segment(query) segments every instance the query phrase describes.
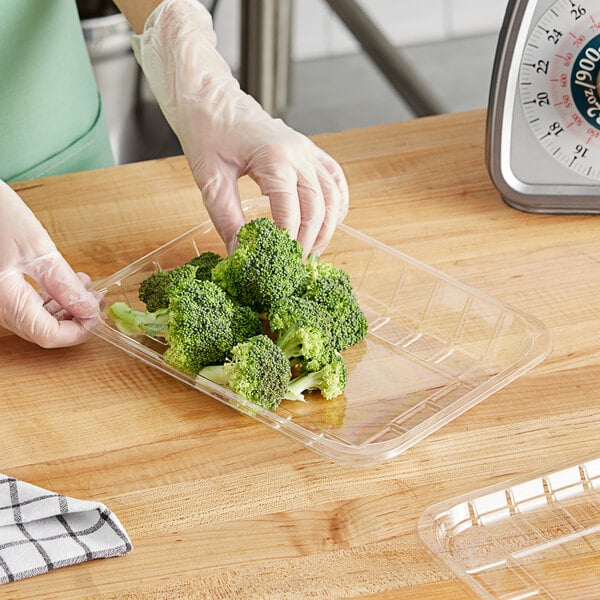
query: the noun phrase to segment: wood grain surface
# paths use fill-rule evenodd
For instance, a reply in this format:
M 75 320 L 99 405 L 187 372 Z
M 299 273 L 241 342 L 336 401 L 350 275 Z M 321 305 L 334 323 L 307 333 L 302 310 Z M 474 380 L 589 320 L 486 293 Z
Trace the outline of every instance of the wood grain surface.
M 128 356 L 97 338 L 75 348 L 43 350 L 5 331 L 0 332 L 0 385 L 3 417 L 0 423 L 0 471 L 66 495 L 102 501 L 116 513 L 132 539 L 134 550 L 124 558 L 92 561 L 1 587 L 0 597 L 19 599 L 120 598 L 297 599 L 369 598 L 373 600 L 463 600 L 469 597 L 449 572 L 426 553 L 416 534 L 417 518 L 432 504 L 510 478 L 579 459 L 600 447 L 600 217 L 529 215 L 506 206 L 492 186 L 484 164 L 484 112 L 476 111 L 318 136 L 313 139 L 340 162 L 348 177 L 352 203 L 346 224 L 537 317 L 550 328 L 554 350 L 545 362 L 391 461 L 365 468 L 340 466 L 276 432 Z M 184 158 L 179 157 L 19 183 L 13 186 L 41 220 L 73 267 L 99 280 L 207 218 Z M 257 196 L 256 184 L 244 178 L 239 184 L 243 197 Z M 574 560 L 570 576 L 586 565 Z

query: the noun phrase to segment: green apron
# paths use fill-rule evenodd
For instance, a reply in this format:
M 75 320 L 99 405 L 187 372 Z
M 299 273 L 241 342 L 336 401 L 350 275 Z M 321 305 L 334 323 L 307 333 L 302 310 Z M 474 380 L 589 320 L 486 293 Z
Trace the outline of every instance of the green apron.
M 101 103 L 84 39 L 75 0 L 0 0 L 0 180 L 13 181 L 110 166 L 113 162 L 106 125 L 102 114 Z

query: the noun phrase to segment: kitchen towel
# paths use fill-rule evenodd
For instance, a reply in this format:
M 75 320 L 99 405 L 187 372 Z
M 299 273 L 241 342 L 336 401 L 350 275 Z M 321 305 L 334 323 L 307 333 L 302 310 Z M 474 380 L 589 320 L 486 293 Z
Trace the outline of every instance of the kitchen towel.
M 123 527 L 113 513 L 101 503 L 70 498 L 4 475 L 0 474 L 0 584 L 6 583 L 44 573 L 62 567 L 98 558 L 114 557 L 124 555 L 133 548 Z

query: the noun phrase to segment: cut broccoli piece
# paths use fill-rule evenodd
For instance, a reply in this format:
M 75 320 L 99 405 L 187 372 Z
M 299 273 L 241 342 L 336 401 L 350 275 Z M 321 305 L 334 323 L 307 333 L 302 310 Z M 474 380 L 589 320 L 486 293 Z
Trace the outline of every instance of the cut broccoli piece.
M 283 298 L 299 293 L 304 287 L 307 274 L 302 258 L 302 248 L 296 240 L 292 240 L 286 230 L 280 229 L 269 219 L 262 217 L 246 223 L 238 232 L 238 246 L 230 256 L 219 261 L 212 271 L 212 280 L 220 286 L 240 304 L 248 306 L 259 313 L 268 311 L 273 303 Z
M 314 282 L 320 279 L 336 280 L 342 285 L 352 290 L 350 278 L 347 272 L 329 262 L 323 260 L 318 256 L 314 255 L 310 255 L 306 263 L 306 268 L 309 279 L 308 283 Z
M 347 380 L 347 370 L 342 356 L 336 352 L 331 362 L 324 366 L 319 371 L 315 371 L 304 373 L 290 381 L 285 395 L 285 399 L 298 400 L 304 400 L 303 391 L 320 390 L 322 396 L 326 399 L 332 399 L 342 394 L 346 386 Z
M 248 307 L 244 306 L 235 306 L 231 322 L 234 344 L 245 341 L 254 336 L 261 334 L 263 330 L 263 326 L 258 314 Z
M 310 299 L 291 296 L 280 301 L 273 305 L 268 316 L 270 329 L 277 334 L 276 343 L 289 359 L 298 359 L 305 370 L 316 371 L 332 360 L 335 349 L 332 343 L 332 326 L 330 317 L 324 306 Z
M 321 260 L 317 257 L 311 256 L 308 261 L 306 268 L 309 275 L 305 292 L 303 296 L 321 304 L 326 308 L 331 317 L 333 346 L 339 351 L 357 343 L 365 337 L 368 327 L 366 318 L 354 293 L 348 274 L 342 269 Z
M 220 255 L 210 251 L 206 251 L 190 260 L 187 264 L 197 267 L 196 274 L 196 279 L 207 280 L 212 280 L 212 270 L 222 258 Z
M 181 296 L 172 299 L 169 307 L 173 315 L 166 340 L 169 346 L 163 357 L 166 362 L 191 373 L 196 373 L 205 365 L 222 363 L 228 355 L 234 343 L 233 334 L 231 325 L 234 312 L 234 306 L 221 289 L 210 281 L 195 280 Z
M 138 291 L 138 298 L 145 303 L 147 310 L 152 312 L 169 306 L 169 298 L 180 294 L 179 289 L 185 286 L 196 277 L 197 266 L 186 264 L 167 271 L 160 271 L 156 272 L 141 282 Z
M 153 312 L 145 311 L 139 311 L 132 308 L 125 302 L 115 302 L 109 308 L 107 315 L 115 324 L 118 330 L 123 333 L 130 336 L 139 335 L 150 335 L 154 337 L 164 337 L 167 330 L 170 318 L 170 312 L 168 308 L 161 308 Z
M 168 301 L 164 293 L 164 288 L 167 281 L 168 271 L 157 271 L 141 282 L 139 288 L 138 293 L 139 299 L 145 303 L 148 311 L 156 311 L 161 308 L 168 306 Z
M 120 302 L 114 303 L 110 308 L 108 314 L 122 332 L 130 335 L 144 333 L 154 336 L 164 337 L 168 347 L 163 356 L 165 362 L 190 374 L 195 374 L 205 365 L 222 363 L 229 354 L 234 344 L 232 325 L 234 310 L 234 305 L 221 288 L 211 282 L 193 279 L 184 286 L 178 286 L 169 300 L 168 309 L 160 309 L 154 313 L 133 310 L 127 304 Z
M 231 352 L 232 358 L 223 364 L 204 367 L 198 374 L 214 382 L 229 388 L 242 397 L 256 404 L 272 410 L 279 405 L 286 391 L 291 375 L 289 361 L 275 343 L 264 334 L 260 334 L 234 346 Z

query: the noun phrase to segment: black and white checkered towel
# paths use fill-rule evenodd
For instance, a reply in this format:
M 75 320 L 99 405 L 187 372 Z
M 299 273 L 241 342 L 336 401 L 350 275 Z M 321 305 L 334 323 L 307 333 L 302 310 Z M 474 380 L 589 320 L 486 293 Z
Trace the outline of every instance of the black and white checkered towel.
M 120 556 L 130 551 L 132 547 L 125 530 L 111 511 L 100 503 L 69 498 L 7 476 L 0 474 L 0 584 L 44 573 L 57 568 L 99 558 Z

